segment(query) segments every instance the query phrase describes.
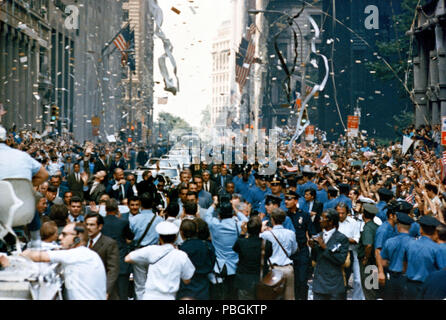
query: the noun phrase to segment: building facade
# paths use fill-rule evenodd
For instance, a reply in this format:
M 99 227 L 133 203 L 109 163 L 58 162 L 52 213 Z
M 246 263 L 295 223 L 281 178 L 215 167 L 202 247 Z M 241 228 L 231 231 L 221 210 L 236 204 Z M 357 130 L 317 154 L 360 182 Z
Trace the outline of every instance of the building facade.
M 129 21 L 131 29 L 133 29 L 135 34 L 135 63 L 136 71 L 131 75 L 127 69 L 124 78 L 122 82 L 125 93 L 122 101 L 123 109 L 129 112 L 127 121 L 121 125 L 126 128 L 129 136 L 132 135 L 133 141 L 145 143 L 149 143 L 153 141 L 152 133 L 153 117 L 153 48 L 154 44 L 153 41 L 154 25 L 153 21 L 150 17 L 146 0 L 129 0 L 123 3 L 124 21 Z M 132 126 L 134 130 L 131 130 Z
M 446 9 L 446 2 L 443 0 L 434 0 L 421 7 L 418 8 L 416 22 L 413 29 L 409 30 L 408 35 L 415 35 L 417 56 L 414 59 L 414 97 L 415 123 L 417 127 L 424 124 L 430 124 L 434 125 L 442 123 L 442 117 L 446 117 Z
M 226 126 L 227 113 L 229 112 L 233 72 L 234 62 L 233 64 L 234 54 L 231 55 L 231 40 L 232 32 L 231 21 L 227 20 L 222 23 L 212 44 L 212 57 L 213 65 L 212 70 L 211 121 L 211 127 L 222 127 Z

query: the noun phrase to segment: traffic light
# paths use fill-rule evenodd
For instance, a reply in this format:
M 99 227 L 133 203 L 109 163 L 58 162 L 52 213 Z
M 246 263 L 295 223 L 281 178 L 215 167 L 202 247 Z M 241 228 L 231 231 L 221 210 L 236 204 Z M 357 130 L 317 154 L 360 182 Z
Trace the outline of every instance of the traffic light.
M 52 122 L 55 121 L 59 120 L 59 107 L 55 105 L 54 104 L 51 108 L 51 120 Z

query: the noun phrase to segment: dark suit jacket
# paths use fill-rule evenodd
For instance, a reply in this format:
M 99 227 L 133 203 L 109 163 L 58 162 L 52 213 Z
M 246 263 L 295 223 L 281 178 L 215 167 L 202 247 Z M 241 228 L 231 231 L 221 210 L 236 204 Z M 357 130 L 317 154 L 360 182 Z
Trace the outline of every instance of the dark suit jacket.
M 130 274 L 130 265 L 124 262 L 125 256 L 129 253 L 129 248 L 125 239 L 132 240 L 134 236 L 130 229 L 128 219 L 119 218 L 113 215 L 107 215 L 104 219 L 104 224 L 102 229 L 102 233 L 107 236 L 117 241 L 119 249 L 120 270 L 120 274 Z
M 225 184 L 230 181 L 232 181 L 232 177 L 233 178 L 229 173 L 225 176 L 224 176 L 219 175 L 214 181 L 216 181 L 217 185 L 217 186 L 221 191 L 221 189 L 225 190 Z M 223 184 L 221 182 L 223 176 Z
M 316 262 L 313 281 L 313 291 L 322 294 L 336 294 L 343 293 L 345 290 L 344 280 L 342 270 L 342 266 L 346 260 L 349 248 L 349 242 L 347 237 L 338 231 L 336 230 L 328 241 L 326 250 L 322 250 L 319 245 L 312 249 L 312 254 L 313 258 Z
M 110 174 L 114 175 L 113 174 L 115 169 L 117 168 L 121 168 L 123 170 L 127 170 L 127 164 L 126 162 L 122 157 L 117 165 L 116 163 L 117 162 L 113 160 L 110 165 L 109 170 Z
M 211 193 L 212 196 L 214 196 L 218 194 L 218 191 L 219 189 L 216 182 L 211 179 L 209 181 L 210 185 L 209 186 L 209 191 L 207 192 Z M 205 182 L 203 180 L 203 189 L 205 189 L 204 186 Z
M 94 173 L 96 173 L 103 170 L 104 171 L 108 172 L 109 167 L 108 166 L 106 161 L 104 161 L 105 163 L 105 165 L 103 164 L 101 159 L 97 159 L 95 163 L 94 169 Z
M 323 203 L 320 202 L 315 200 L 313 206 L 312 211 L 316 212 L 316 215 L 313 222 L 313 225 L 315 229 L 315 233 L 316 231 L 318 233 L 322 231 L 320 224 L 321 215 L 323 211 Z
M 101 196 L 106 193 L 106 188 L 103 183 L 99 183 L 97 187 L 94 190 L 92 194 L 90 194 L 91 189 L 94 181 L 90 181 L 88 185 L 88 190 L 84 192 L 84 199 L 86 199 L 88 201 L 94 201 L 97 203 L 98 203 Z
M 69 189 L 73 192 L 73 196 L 77 196 L 81 198 L 82 199 L 84 198 L 83 189 L 83 182 L 81 178 L 79 183 L 78 180 L 77 182 L 74 172 L 67 177 L 67 180 Z
M 98 240 L 91 249 L 96 252 L 97 252 L 103 261 L 107 276 L 106 275 L 107 283 L 107 291 L 110 300 L 119 300 L 118 290 L 117 285 L 117 281 L 119 274 L 120 269 L 119 250 L 117 242 L 113 239 L 109 237 L 102 234 Z
M 122 189 L 120 186 L 117 190 L 113 190 L 112 186 L 116 184 L 115 180 L 111 180 L 108 185 L 106 189 L 106 192 L 110 197 L 120 201 L 124 198 L 129 198 L 129 196 L 133 195 L 133 192 L 131 187 L 130 182 L 127 181 L 124 186 L 124 195 L 122 195 Z

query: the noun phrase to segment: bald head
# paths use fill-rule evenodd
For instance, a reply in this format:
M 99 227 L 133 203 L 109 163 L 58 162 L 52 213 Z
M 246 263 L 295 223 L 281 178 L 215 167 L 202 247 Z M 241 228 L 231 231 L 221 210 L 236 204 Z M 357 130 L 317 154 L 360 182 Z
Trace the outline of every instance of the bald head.
M 124 179 L 124 171 L 120 168 L 116 168 L 114 171 L 114 176 L 115 180 L 120 181 L 118 180 Z

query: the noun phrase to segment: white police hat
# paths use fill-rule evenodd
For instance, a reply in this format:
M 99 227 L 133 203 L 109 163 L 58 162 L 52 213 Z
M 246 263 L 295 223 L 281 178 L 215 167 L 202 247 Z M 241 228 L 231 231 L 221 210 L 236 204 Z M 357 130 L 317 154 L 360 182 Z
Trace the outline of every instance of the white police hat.
M 158 223 L 156 227 L 156 232 L 160 235 L 173 235 L 178 234 L 179 230 L 178 226 L 171 222 L 165 221 Z

